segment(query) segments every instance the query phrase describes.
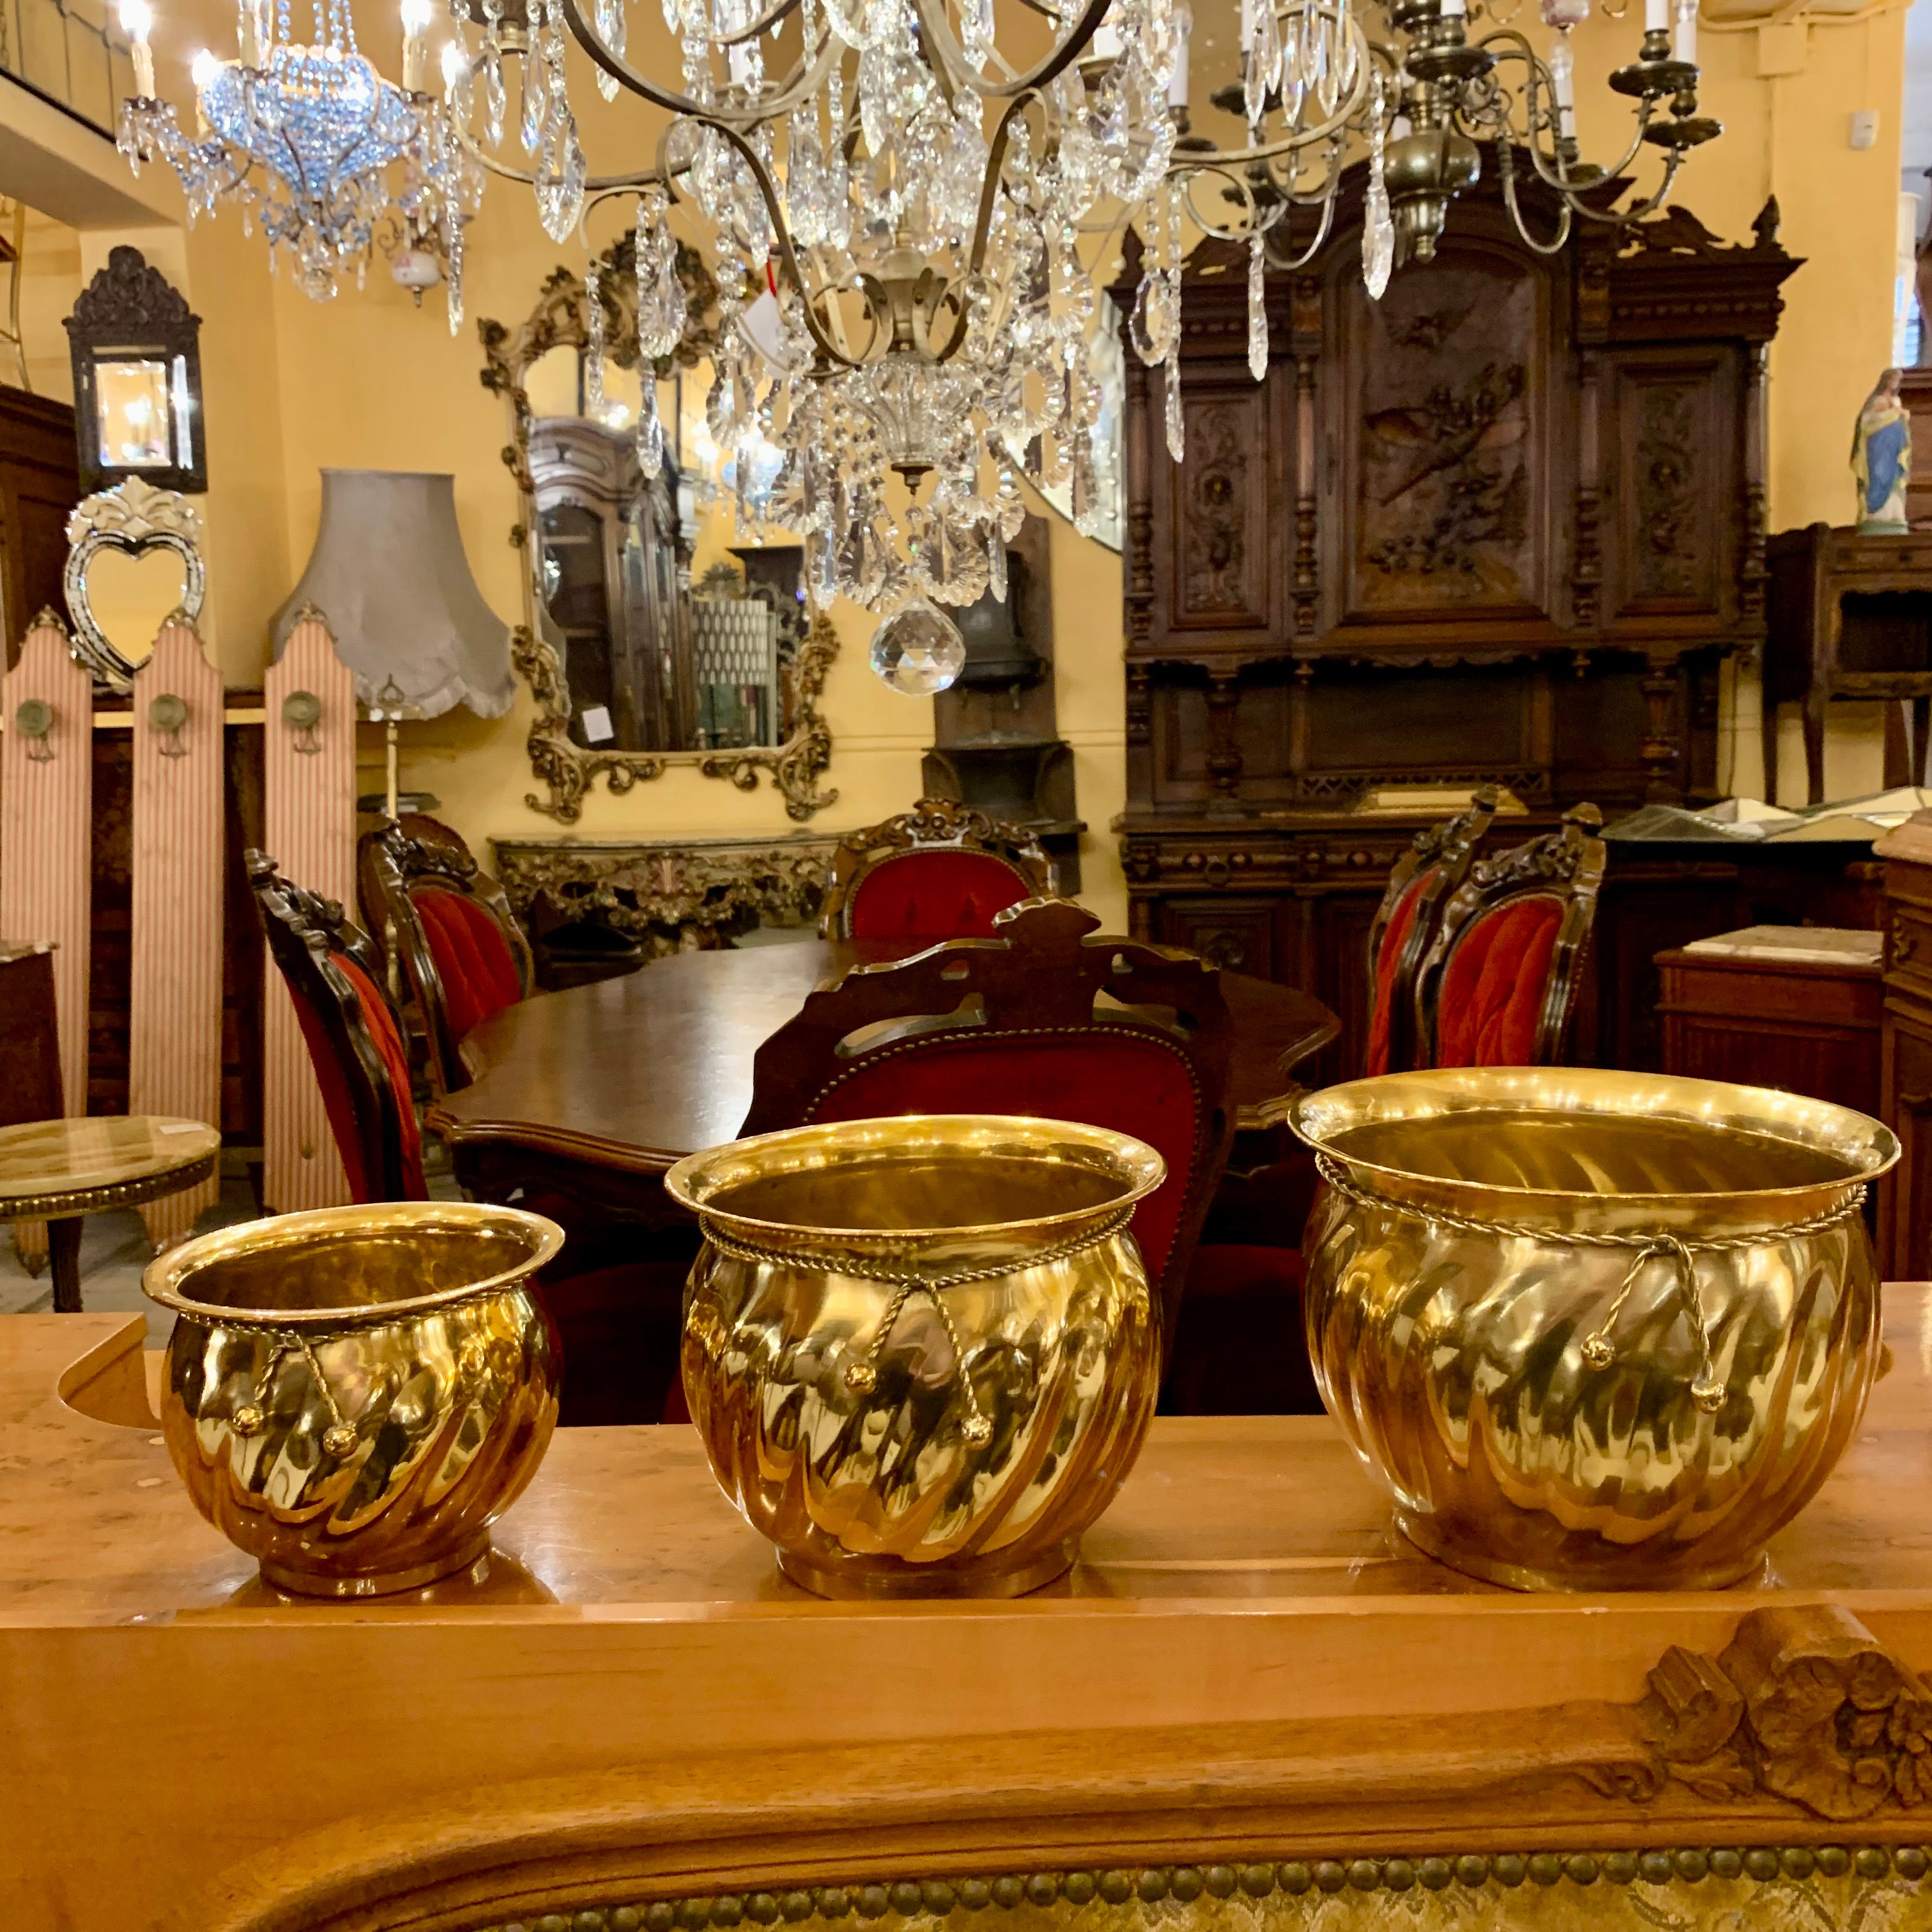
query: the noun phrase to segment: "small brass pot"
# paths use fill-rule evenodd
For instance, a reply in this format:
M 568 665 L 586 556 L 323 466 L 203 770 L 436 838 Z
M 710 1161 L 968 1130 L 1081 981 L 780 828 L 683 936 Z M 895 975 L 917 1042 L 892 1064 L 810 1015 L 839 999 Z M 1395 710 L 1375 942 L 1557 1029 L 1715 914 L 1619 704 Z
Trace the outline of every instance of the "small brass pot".
M 682 1365 L 687 1400 L 719 1483 L 747 1519 L 776 1545 L 785 1574 L 828 1597 L 1009 1596 L 1041 1586 L 1071 1566 L 1081 1532 L 1106 1509 L 1136 1457 L 1157 1394 L 1159 1336 L 1140 1253 L 1126 1225 L 1133 1207 L 1165 1178 L 1161 1156 L 1140 1142 L 1094 1127 L 1029 1118 L 917 1116 L 807 1127 L 742 1141 L 689 1156 L 669 1171 L 667 1190 L 699 1216 L 706 1237 L 688 1288 Z
M 160 1412 L 167 1449 L 196 1507 L 280 1588 L 310 1595 L 361 1598 L 416 1588 L 472 1565 L 488 1548 L 488 1526 L 523 1491 L 541 1461 L 556 1420 L 562 1358 L 533 1277 L 562 1246 L 555 1223 L 514 1208 L 435 1202 L 376 1204 L 292 1214 L 225 1228 L 171 1250 L 146 1270 L 144 1292 L 178 1315 L 168 1347 Z
M 1370 1078 L 1301 1096 L 1292 1118 L 1327 1177 L 1304 1236 L 1306 1330 L 1318 1386 L 1358 1454 L 1390 1484 L 1401 1530 L 1429 1554 L 1474 1576 L 1518 1588 L 1587 1591 L 1717 1588 L 1758 1570 L 1767 1539 L 1814 1495 L 1856 1430 L 1875 1370 L 1879 1345 L 1879 1283 L 1861 1207 L 1865 1186 L 1898 1158 L 1898 1142 L 1882 1125 L 1846 1108 L 1784 1093 L 1646 1073 L 1554 1068 L 1469 1070 Z

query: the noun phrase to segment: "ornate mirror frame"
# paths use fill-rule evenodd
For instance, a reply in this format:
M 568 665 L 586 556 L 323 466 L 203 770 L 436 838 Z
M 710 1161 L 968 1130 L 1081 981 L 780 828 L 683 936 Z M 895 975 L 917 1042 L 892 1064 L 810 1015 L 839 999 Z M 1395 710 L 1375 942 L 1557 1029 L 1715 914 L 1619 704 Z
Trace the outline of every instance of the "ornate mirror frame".
M 63 591 L 74 626 L 71 654 L 101 682 L 119 694 L 130 692 L 138 665 L 125 658 L 102 632 L 89 600 L 86 580 L 88 564 L 101 550 L 116 550 L 134 557 L 156 549 L 171 550 L 184 560 L 184 590 L 175 617 L 194 625 L 206 598 L 206 574 L 200 549 L 201 523 L 199 513 L 185 496 L 173 490 L 157 489 L 136 476 L 114 487 L 85 498 L 70 514 L 65 532 L 70 548 L 63 573 Z
M 704 776 L 727 780 L 742 790 L 756 790 L 761 771 L 783 797 L 788 817 L 802 822 L 836 800 L 837 791 L 818 790 L 817 782 L 830 763 L 832 738 L 817 704 L 839 640 L 822 614 L 812 618 L 785 674 L 793 730 L 781 745 L 712 751 L 629 752 L 588 749 L 569 736 L 572 707 L 562 662 L 540 632 L 530 549 L 538 525 L 530 454 L 532 416 L 526 389 L 527 374 L 542 357 L 559 346 L 585 350 L 590 338 L 585 284 L 561 265 L 544 280 L 532 314 L 515 329 L 485 318 L 478 326 L 485 361 L 480 379 L 484 387 L 506 399 L 512 440 L 501 453 L 519 490 L 520 518 L 509 536 L 525 562 L 520 573 L 525 621 L 512 632 L 512 666 L 530 686 L 538 709 L 526 743 L 534 772 L 549 795 L 526 794 L 527 806 L 568 824 L 580 818 L 583 799 L 602 775 L 612 793 L 621 794 L 675 766 L 695 766 Z M 604 354 L 620 369 L 639 366 L 633 238 L 627 234 L 598 258 Z M 689 319 L 683 340 L 658 365 L 658 374 L 694 366 L 710 353 L 716 340 L 716 286 L 697 252 L 680 244 L 677 267 L 689 300 Z

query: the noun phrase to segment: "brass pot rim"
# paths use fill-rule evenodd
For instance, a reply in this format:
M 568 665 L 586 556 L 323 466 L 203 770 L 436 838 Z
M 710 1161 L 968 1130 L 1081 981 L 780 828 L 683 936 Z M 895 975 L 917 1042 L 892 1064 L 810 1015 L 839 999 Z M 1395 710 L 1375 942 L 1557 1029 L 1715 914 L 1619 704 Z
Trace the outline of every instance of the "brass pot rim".
M 685 1156 L 665 1173 L 664 1186 L 672 1198 L 705 1222 L 714 1221 L 751 1242 L 795 1243 L 801 1235 L 872 1252 L 920 1244 L 967 1244 L 994 1238 L 1072 1227 L 1118 1215 L 1154 1192 L 1166 1179 L 1166 1162 L 1156 1150 L 1132 1136 L 1085 1124 L 1036 1115 L 915 1114 L 811 1124 L 725 1142 Z M 1119 1194 L 1102 1203 L 1030 1218 L 927 1228 L 842 1228 L 766 1220 L 712 1206 L 703 1190 L 719 1168 L 743 1159 L 748 1150 L 842 1150 L 848 1144 L 880 1144 L 878 1130 L 891 1129 L 891 1145 L 898 1150 L 926 1144 L 936 1150 L 988 1146 L 990 1138 L 1072 1144 L 1111 1159 L 1126 1184 Z M 804 1161 L 788 1172 L 832 1165 L 830 1160 Z
M 433 1200 L 370 1203 L 264 1216 L 212 1231 L 171 1250 L 148 1264 L 141 1280 L 146 1297 L 179 1313 L 238 1328 L 283 1330 L 375 1325 L 430 1313 L 524 1282 L 554 1258 L 564 1244 L 564 1232 L 556 1222 L 524 1209 L 491 1204 Z M 381 1304 L 286 1310 L 203 1302 L 183 1292 L 182 1283 L 210 1264 L 240 1253 L 301 1245 L 347 1231 L 379 1232 L 412 1226 L 479 1231 L 494 1228 L 524 1235 L 529 1252 L 513 1267 L 483 1280 Z
M 1900 1158 L 1900 1142 L 1885 1124 L 1856 1110 L 1808 1096 L 1731 1082 L 1616 1069 L 1516 1066 L 1429 1070 L 1369 1076 L 1300 1094 L 1290 1104 L 1291 1129 L 1309 1147 L 1397 1192 L 1419 1187 L 1453 1196 L 1533 1204 L 1614 1205 L 1621 1209 L 1743 1207 L 1789 1210 L 1786 1218 L 1800 1218 L 1802 1204 L 1870 1184 Z M 1420 1120 L 1507 1106 L 1532 1106 L 1538 1094 L 1564 1095 L 1566 1104 L 1545 1106 L 1550 1112 L 1636 1114 L 1630 1108 L 1600 1103 L 1642 1093 L 1653 1097 L 1642 1112 L 1681 1124 L 1727 1125 L 1837 1156 L 1852 1165 L 1849 1173 L 1788 1186 L 1695 1193 L 1533 1188 L 1432 1174 L 1369 1160 L 1332 1145 L 1334 1134 L 1378 1120 Z M 1438 1101 L 1436 1106 L 1377 1113 L 1369 1103 L 1372 1094 L 1396 1095 L 1406 1090 Z M 1319 1116 L 1349 1108 L 1343 1120 L 1322 1122 Z M 1744 1104 L 1719 1112 L 1716 1104 L 1726 1098 Z M 1807 1118 L 1815 1125 L 1810 1134 L 1793 1131 Z

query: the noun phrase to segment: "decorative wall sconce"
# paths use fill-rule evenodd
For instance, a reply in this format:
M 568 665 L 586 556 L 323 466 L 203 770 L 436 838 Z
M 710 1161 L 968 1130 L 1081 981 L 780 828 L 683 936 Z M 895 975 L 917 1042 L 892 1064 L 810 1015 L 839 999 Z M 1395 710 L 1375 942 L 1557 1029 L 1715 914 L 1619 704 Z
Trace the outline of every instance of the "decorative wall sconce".
M 52 706 L 41 699 L 27 699 L 20 704 L 14 716 L 14 727 L 27 742 L 26 756 L 29 762 L 43 764 L 52 761 L 54 754 L 50 740 L 56 714 Z
M 158 748 L 162 756 L 177 759 L 187 755 L 187 747 L 182 743 L 181 733 L 190 713 L 185 700 L 172 693 L 164 693 L 152 699 L 147 710 L 149 727 L 164 740 Z
M 322 748 L 314 734 L 323 714 L 321 700 L 314 693 L 300 689 L 287 695 L 281 706 L 282 721 L 294 735 L 293 748 L 302 755 L 317 755 Z

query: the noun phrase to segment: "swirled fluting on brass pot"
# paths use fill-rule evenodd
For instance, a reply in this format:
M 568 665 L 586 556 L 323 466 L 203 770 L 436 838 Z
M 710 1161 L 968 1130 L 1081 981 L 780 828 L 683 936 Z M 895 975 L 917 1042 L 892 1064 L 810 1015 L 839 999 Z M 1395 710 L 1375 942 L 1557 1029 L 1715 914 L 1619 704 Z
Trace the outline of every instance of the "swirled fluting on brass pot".
M 489 1525 L 520 1493 L 539 1464 L 556 1422 L 562 1359 L 533 1277 L 562 1244 L 556 1224 L 514 1208 L 440 1202 L 385 1203 L 309 1212 L 241 1224 L 188 1243 L 151 1264 L 142 1283 L 149 1298 L 176 1312 L 160 1406 L 166 1447 L 197 1508 L 278 1586 L 303 1594 L 354 1598 L 412 1588 L 471 1565 L 488 1550 Z
M 1137 1455 L 1157 1392 L 1159 1337 L 1138 1250 L 1126 1226 L 1132 1208 L 1165 1177 L 1160 1156 L 1130 1137 L 1071 1123 L 1023 1118 L 916 1116 L 798 1128 L 694 1154 L 670 1170 L 668 1191 L 699 1214 L 706 1238 L 687 1290 L 682 1370 L 687 1400 L 720 1484 L 748 1520 L 776 1545 L 785 1574 L 820 1594 L 848 1596 L 1010 1595 L 1042 1586 L 1071 1565 L 1081 1532 L 1107 1507 Z
M 1516 1587 L 1589 1590 L 1718 1588 L 1758 1568 L 1766 1540 L 1814 1495 L 1851 1438 L 1876 1369 L 1879 1284 L 1860 1206 L 1865 1186 L 1898 1157 L 1897 1141 L 1880 1124 L 1840 1107 L 1783 1093 L 1639 1072 L 1551 1068 L 1469 1070 L 1368 1078 L 1302 1096 L 1292 1118 L 1328 1177 L 1305 1235 L 1306 1336 L 1322 1395 L 1358 1454 L 1390 1484 L 1401 1529 L 1423 1549 L 1464 1571 Z

